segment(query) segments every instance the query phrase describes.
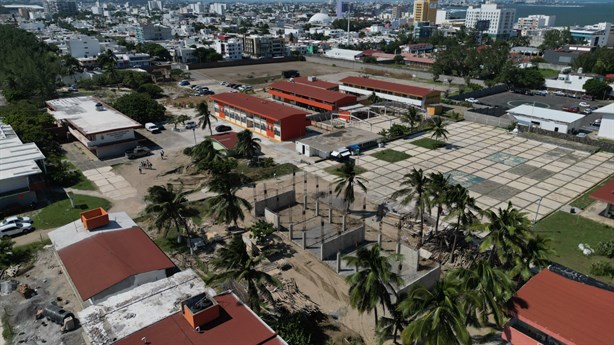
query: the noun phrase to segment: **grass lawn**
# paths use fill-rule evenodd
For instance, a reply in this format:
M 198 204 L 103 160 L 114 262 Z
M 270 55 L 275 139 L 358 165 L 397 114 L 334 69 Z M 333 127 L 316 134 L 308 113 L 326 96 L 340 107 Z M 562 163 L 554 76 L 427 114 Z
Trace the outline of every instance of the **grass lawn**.
M 340 170 L 343 165 L 343 163 L 342 163 L 325 168 L 324 170 L 330 174 L 337 176 L 341 176 Z M 355 166 L 355 168 L 357 175 L 359 175 L 367 171 L 366 169 L 360 166 Z
M 78 176 L 78 182 L 71 186 L 69 187 L 72 188 L 82 190 L 98 190 L 98 189 L 94 183 L 85 177 L 85 175 L 79 171 Z
M 79 219 L 80 213 L 93 208 L 101 207 L 107 210 L 110 208 L 111 204 L 108 200 L 96 197 L 74 194 L 73 197 L 75 208 L 71 208 L 71 204 L 66 195 L 59 193 L 52 195 L 56 198 L 52 203 L 41 210 L 37 214 L 33 216 L 34 224 L 37 229 L 45 229 L 57 227 Z
M 445 142 L 426 137 L 411 142 L 411 144 L 413 144 L 420 147 L 426 148 L 431 150 L 441 148 L 446 146 Z
M 559 75 L 559 71 L 551 69 L 541 69 L 540 67 L 539 71 L 541 75 L 545 78 L 551 78 Z
M 394 163 L 411 157 L 409 154 L 391 149 L 386 149 L 379 152 L 372 154 L 372 156 L 381 160 L 383 160 L 390 163 Z
M 279 177 L 280 176 L 287 175 L 300 170 L 299 168 L 294 165 L 290 163 L 277 164 L 273 166 L 267 167 L 250 167 L 246 162 L 240 162 L 236 169 L 236 171 L 245 175 L 253 181 L 257 181 L 272 178 L 275 176 Z
M 589 206 L 593 203 L 595 202 L 595 200 L 588 197 L 594 192 L 594 191 L 601 187 L 605 184 L 612 178 L 614 177 L 614 175 L 612 175 L 607 178 L 598 184 L 593 187 L 576 199 L 570 203 L 570 205 L 577 208 L 584 209 Z
M 591 264 L 599 261 L 607 261 L 614 265 L 614 259 L 609 259 L 605 257 L 595 256 L 588 257 L 582 254 L 578 247 L 580 243 L 588 244 L 594 250 L 599 242 L 612 240 L 614 237 L 614 228 L 608 226 L 580 216 L 558 211 L 552 215 L 538 222 L 534 228 L 535 232 L 542 234 L 551 238 L 551 243 L 553 248 L 556 252 L 551 259 L 556 262 L 563 265 L 585 274 L 590 275 L 590 268 Z M 614 284 L 614 279 L 606 277 L 593 277 L 608 284 Z

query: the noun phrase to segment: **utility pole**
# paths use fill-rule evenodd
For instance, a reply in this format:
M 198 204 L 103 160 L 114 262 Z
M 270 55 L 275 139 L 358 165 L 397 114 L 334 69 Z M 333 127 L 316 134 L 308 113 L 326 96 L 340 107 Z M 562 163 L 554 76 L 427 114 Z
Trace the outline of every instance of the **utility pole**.
M 349 49 L 350 43 L 350 25 L 351 9 L 352 3 L 348 4 L 347 21 L 347 49 Z

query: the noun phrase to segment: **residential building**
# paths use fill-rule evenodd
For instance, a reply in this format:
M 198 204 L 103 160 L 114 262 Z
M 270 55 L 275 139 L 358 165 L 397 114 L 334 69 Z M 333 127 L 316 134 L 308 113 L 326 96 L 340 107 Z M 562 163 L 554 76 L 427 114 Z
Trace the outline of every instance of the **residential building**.
M 277 141 L 286 141 L 305 136 L 306 118 L 307 112 L 272 101 L 268 101 L 254 96 L 240 93 L 223 93 L 210 96 L 210 98 L 213 102 L 213 115 L 217 117 L 240 126 L 253 132 Z
M 79 141 L 99 158 L 105 158 L 123 155 L 125 151 L 135 147 L 139 141 L 135 135 L 134 128 L 142 128 L 142 125 L 116 110 L 106 105 L 99 100 L 89 96 L 83 96 L 50 100 L 46 102 L 48 111 L 55 119 L 58 125 L 65 126 L 72 137 Z
M 45 157 L 35 143 L 23 143 L 16 134 L 11 126 L 0 122 L 0 209 L 8 209 L 14 206 L 24 206 L 37 202 L 37 197 L 36 192 L 44 188 L 45 186 L 42 174 L 45 169 L 44 161 Z
M 353 61 L 360 61 L 364 56 L 362 51 L 346 49 L 336 48 L 332 48 L 334 49 L 327 50 L 324 54 L 325 57 Z
M 170 40 L 172 37 L 172 29 L 166 26 L 158 24 L 145 24 L 136 27 L 135 30 L 136 35 L 136 39 L 138 43 L 143 43 L 147 41 L 157 41 Z
M 585 115 L 576 113 L 538 107 L 532 105 L 524 104 L 508 110 L 508 114 L 513 115 L 518 124 L 534 128 L 538 128 L 550 131 L 564 133 L 574 133 L 582 127 L 582 121 Z
M 431 37 L 435 28 L 436 27 L 431 26 L 430 22 L 414 22 L 414 28 L 413 35 L 414 39 L 421 39 Z
M 423 109 L 432 104 L 440 103 L 441 92 L 437 90 L 402 84 L 364 77 L 347 77 L 339 81 L 341 82 L 339 89 L 343 92 L 357 95 L 368 96 L 374 94 L 380 98 L 386 100 L 394 101 L 412 105 L 423 108 Z
M 601 115 L 601 122 L 599 128 L 598 137 L 601 138 L 614 141 L 614 102 L 595 110 L 594 113 Z
M 466 27 L 472 29 L 485 32 L 490 36 L 496 38 L 507 38 L 514 32 L 513 28 L 515 21 L 515 16 L 516 12 L 514 8 L 506 8 L 494 3 L 487 3 L 478 8 L 471 6 L 467 9 L 465 23 Z
M 285 52 L 284 45 L 284 39 L 278 37 L 255 35 L 243 36 L 242 39 L 243 54 L 251 57 L 260 59 L 263 58 L 268 58 L 284 56 Z
M 414 14 L 414 22 L 426 22 L 435 23 L 436 21 L 437 10 L 438 4 L 438 0 L 415 0 L 414 3 L 413 16 Z
M 606 22 L 598 23 L 598 24 L 581 27 L 570 28 L 570 33 L 573 38 L 584 41 L 585 45 L 592 46 L 597 46 L 601 47 L 612 46 L 610 43 L 614 37 L 614 29 L 612 23 Z
M 75 58 L 90 58 L 95 57 L 99 54 L 101 50 L 99 41 L 94 37 L 83 35 L 79 35 L 71 37 L 66 40 L 66 52 Z
M 229 61 L 236 60 L 241 60 L 243 57 L 243 53 L 242 44 L 241 40 L 236 39 L 232 38 L 231 39 L 226 38 L 222 39 L 216 39 L 214 47 L 217 53 L 221 54 L 224 59 Z
M 564 73 L 560 73 L 556 79 L 545 79 L 545 84 L 546 88 L 550 91 L 560 91 L 565 93 L 574 95 L 578 96 L 585 93 L 583 86 L 588 80 L 592 79 L 592 77 L 581 74 Z
M 194 48 L 179 47 L 175 49 L 174 54 L 175 61 L 187 64 L 200 63 L 199 58 L 197 54 L 196 53 L 196 49 Z
M 450 11 L 441 9 L 439 9 L 438 11 L 437 9 L 435 23 L 437 25 L 441 25 L 447 23 L 450 18 Z
M 76 2 L 73 0 L 45 0 L 43 3 L 45 13 L 52 15 L 54 14 L 73 15 L 78 13 Z
M 392 11 L 391 16 L 392 19 L 401 18 L 402 16 L 402 8 L 400 5 L 396 5 L 392 7 Z
M 312 110 L 320 112 L 337 110 L 341 107 L 355 104 L 357 99 L 356 96 L 335 91 L 331 91 L 299 83 L 284 81 L 278 81 L 270 85 L 268 92 L 275 99 Z
M 521 30 L 521 35 L 525 36 L 530 31 L 554 26 L 556 15 L 530 15 L 527 17 L 518 18 L 516 29 Z
M 145 53 L 135 53 L 133 54 L 122 54 L 116 55 L 117 59 L 116 64 L 117 68 L 144 68 L 152 66 L 152 60 L 149 54 Z
M 349 1 L 337 0 L 335 8 L 336 16 L 339 18 L 345 17 L 351 9 L 351 4 Z
M 614 288 L 563 266 L 553 264 L 533 277 L 519 289 L 512 300 L 512 318 L 505 326 L 502 337 L 507 342 L 514 345 L 537 344 L 607 344 L 614 338 L 614 328 L 612 322 L 614 315 Z
M 156 10 L 160 11 L 164 8 L 163 7 L 162 1 L 158 0 L 149 0 L 151 1 L 147 1 L 147 6 L 149 11 L 153 11 Z
M 210 3 L 209 11 L 211 14 L 224 15 L 226 11 L 227 5 L 224 3 L 212 3 L 211 5 Z

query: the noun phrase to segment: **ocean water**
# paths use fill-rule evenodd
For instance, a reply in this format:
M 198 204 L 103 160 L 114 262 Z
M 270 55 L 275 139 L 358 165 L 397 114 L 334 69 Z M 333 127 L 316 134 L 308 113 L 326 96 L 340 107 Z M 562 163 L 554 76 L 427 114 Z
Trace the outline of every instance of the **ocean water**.
M 516 16 L 517 18 L 535 14 L 552 15 L 556 16 L 555 26 L 567 26 L 595 24 L 601 22 L 614 22 L 614 0 L 608 2 L 594 3 L 580 3 L 572 5 L 538 5 L 516 4 L 506 6 L 516 9 Z M 452 16 L 460 18 L 465 18 L 465 9 L 454 8 Z

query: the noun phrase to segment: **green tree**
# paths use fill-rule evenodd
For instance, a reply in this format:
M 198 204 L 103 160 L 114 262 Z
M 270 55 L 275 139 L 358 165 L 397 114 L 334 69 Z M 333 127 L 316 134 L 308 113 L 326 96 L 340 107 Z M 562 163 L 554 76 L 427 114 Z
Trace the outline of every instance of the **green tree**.
M 400 118 L 401 121 L 409 124 L 411 132 L 413 132 L 416 123 L 420 121 L 421 117 L 416 108 L 412 106 L 408 106 L 407 111 L 407 113 L 402 114 Z
M 13 252 L 14 241 L 13 241 L 8 237 L 2 237 L 0 240 L 0 270 L 3 270 L 13 264 L 14 257 Z
M 241 179 L 236 175 L 228 174 L 216 174 L 208 186 L 208 190 L 217 194 L 204 199 L 205 209 L 205 213 L 209 216 L 213 218 L 216 223 L 224 223 L 228 225 L 232 223 L 237 227 L 238 220 L 244 220 L 245 216 L 242 209 L 251 210 L 252 206 L 248 201 L 236 195 L 240 187 L 239 183 Z
M 209 127 L 210 131 L 210 135 L 213 135 L 212 130 L 212 124 L 211 120 L 212 116 L 209 110 L 208 106 L 206 102 L 200 102 L 197 106 L 196 108 L 198 113 L 198 126 L 204 130 L 208 127 Z
M 409 321 L 408 326 L 403 330 L 401 337 L 403 344 L 446 345 L 458 344 L 463 345 L 472 343 L 467 329 L 466 302 L 467 295 L 461 288 L 458 281 L 452 277 L 445 276 L 442 280 L 438 281 L 432 290 L 428 290 L 422 284 L 417 284 L 412 287 L 405 298 L 398 304 L 398 309 Z
M 371 92 L 373 93 L 368 97 L 369 102 L 371 102 L 371 104 L 375 104 L 381 102 L 381 100 L 379 96 L 377 96 L 375 92 Z
M 396 296 L 395 288 L 401 284 L 402 280 L 398 274 L 392 271 L 392 266 L 388 257 L 382 255 L 380 247 L 376 244 L 369 248 L 363 247 L 359 248 L 355 256 L 345 256 L 348 265 L 356 268 L 356 272 L 347 277 L 346 280 L 350 286 L 349 291 L 351 306 L 361 312 L 374 312 L 375 321 L 376 325 L 378 321 L 377 303 L 381 303 L 384 314 L 386 309 L 392 310 L 392 304 L 389 290 Z
M 223 59 L 222 55 L 218 53 L 213 49 L 210 48 L 198 47 L 195 51 L 194 55 L 198 58 L 200 63 L 215 62 L 219 61 Z
M 142 124 L 149 122 L 155 122 L 163 120 L 165 116 L 165 107 L 154 100 L 148 94 L 134 93 L 127 94 L 120 97 L 113 103 L 113 107 L 136 121 Z
M 261 140 L 258 138 L 253 137 L 253 133 L 248 130 L 244 130 L 237 134 L 237 143 L 234 150 L 238 156 L 248 159 L 252 159 L 256 157 L 260 153 L 261 147 L 259 143 Z
M 162 97 L 164 92 L 162 88 L 157 85 L 149 83 L 142 85 L 138 87 L 137 92 L 142 93 L 144 93 L 150 96 L 151 98 L 156 99 Z
M 215 149 L 211 140 L 207 138 L 202 142 L 193 147 L 188 154 L 192 157 L 192 161 L 199 171 L 205 170 L 210 172 L 217 171 L 221 169 L 229 171 L 236 166 L 236 161 L 224 161 L 224 158 L 221 152 Z
M 247 229 L 251 233 L 253 238 L 255 239 L 257 244 L 261 245 L 265 244 L 266 240 L 274 233 L 277 231 L 273 224 L 270 223 L 265 220 L 259 219 Z
M 449 183 L 449 177 L 444 175 L 440 172 L 434 172 L 429 174 L 427 189 L 429 189 L 427 193 L 430 199 L 429 204 L 436 207 L 436 215 L 435 228 L 434 230 L 436 234 L 439 229 L 439 225 L 440 219 L 443 213 L 444 206 L 449 199 L 449 194 L 451 191 L 452 187 Z
M 174 129 L 177 129 L 177 125 L 180 124 L 186 125 L 185 124 L 185 122 L 191 119 L 190 118 L 188 115 L 182 114 L 172 118 L 170 122 L 172 122 L 174 126 Z
M 587 80 L 584 84 L 583 88 L 586 92 L 588 94 L 600 99 L 605 99 L 609 97 L 609 95 L 612 91 L 612 87 L 610 86 L 604 81 L 595 78 Z
M 432 118 L 433 125 L 433 129 L 432 127 L 433 132 L 430 138 L 434 138 L 439 141 L 442 137 L 445 140 L 443 141 L 447 140 L 447 136 L 449 133 L 446 128 L 447 125 L 440 116 L 436 116 Z
M 340 175 L 335 181 L 335 190 L 337 198 L 343 191 L 343 199 L 346 209 L 346 213 L 350 213 L 350 208 L 355 199 L 354 187 L 357 185 L 362 191 L 366 193 L 367 189 L 365 185 L 366 181 L 365 179 L 358 176 L 357 170 L 354 161 L 348 161 L 343 164 L 339 170 Z
M 448 194 L 448 199 L 447 203 L 450 211 L 446 219 L 455 219 L 454 228 L 454 238 L 451 250 L 450 262 L 455 262 L 455 253 L 459 235 L 461 234 L 462 230 L 470 227 L 475 224 L 478 220 L 477 214 L 480 210 L 476 203 L 475 198 L 471 197 L 467 189 L 459 184 L 452 187 Z
M 165 48 L 159 44 L 153 43 L 145 43 L 141 44 L 137 44 L 135 48 L 137 52 L 142 53 L 146 53 L 153 57 L 157 60 L 170 61 L 172 58 L 170 52 Z
M 270 292 L 267 288 L 267 284 L 278 286 L 282 285 L 278 280 L 264 272 L 256 268 L 260 264 L 261 258 L 252 256 L 248 253 L 246 245 L 241 236 L 234 236 L 228 245 L 220 249 L 215 258 L 211 260 L 214 268 L 220 271 L 208 279 L 210 283 L 218 282 L 222 282 L 230 280 L 241 281 L 247 284 L 248 305 L 255 313 L 259 314 L 262 310 L 260 295 L 269 301 L 273 300 Z
M 532 233 L 525 246 L 521 248 L 521 254 L 515 258 L 514 267 L 510 270 L 510 275 L 518 281 L 528 281 L 532 275 L 535 269 L 540 270 L 546 267 L 551 263 L 550 258 L 555 252 L 551 246 L 551 239 L 540 235 Z
M 404 179 L 401 183 L 401 189 L 392 194 L 392 198 L 396 199 L 401 197 L 401 204 L 406 205 L 414 202 L 414 208 L 416 212 L 416 216 L 420 218 L 420 224 L 419 247 L 421 247 L 423 243 L 424 221 L 424 211 L 430 209 L 428 190 L 429 179 L 424 174 L 423 169 L 416 170 L 416 168 L 412 168 L 412 171 L 404 176 Z

